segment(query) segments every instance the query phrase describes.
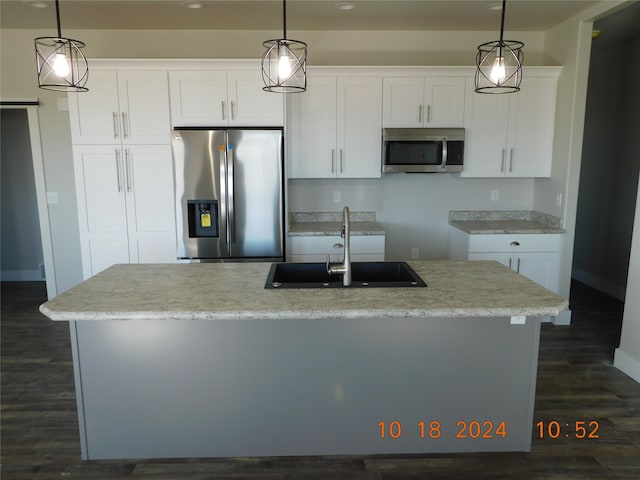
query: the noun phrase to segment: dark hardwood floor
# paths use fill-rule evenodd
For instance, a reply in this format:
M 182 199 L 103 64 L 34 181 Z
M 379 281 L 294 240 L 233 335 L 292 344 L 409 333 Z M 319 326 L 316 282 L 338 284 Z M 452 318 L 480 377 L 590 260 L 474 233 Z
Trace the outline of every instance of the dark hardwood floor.
M 163 480 L 247 479 L 258 480 L 334 479 L 355 480 L 469 479 L 480 480 L 512 479 L 541 480 L 640 479 L 640 385 L 612 366 L 613 353 L 619 341 L 623 304 L 576 282 L 572 289 L 573 324 L 569 328 L 544 323 L 542 328 L 534 422 L 544 421 L 545 432 L 554 434 L 555 421 L 564 428 L 558 439 L 540 438 L 535 427 L 532 451 L 527 453 L 322 457 L 236 458 L 170 460 L 81 461 L 77 425 L 70 343 L 67 322 L 50 322 L 38 312 L 38 305 L 45 300 L 44 283 L 2 283 L 1 335 L 2 401 L 1 475 L 2 480 L 45 480 L 61 478 L 96 480 L 144 479 Z M 565 424 L 574 425 L 584 421 L 585 433 L 599 435 L 597 439 L 565 437 Z

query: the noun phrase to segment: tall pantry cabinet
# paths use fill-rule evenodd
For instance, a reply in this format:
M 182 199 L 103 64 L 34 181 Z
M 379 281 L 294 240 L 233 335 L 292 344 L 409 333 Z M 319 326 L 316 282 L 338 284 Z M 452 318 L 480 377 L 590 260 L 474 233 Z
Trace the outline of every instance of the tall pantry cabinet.
M 69 93 L 69 110 L 73 147 L 74 167 L 80 232 L 83 275 L 86 279 L 116 263 L 160 263 L 176 261 L 173 170 L 170 137 L 169 97 L 167 72 L 160 70 L 140 70 L 94 69 L 91 74 L 90 92 Z

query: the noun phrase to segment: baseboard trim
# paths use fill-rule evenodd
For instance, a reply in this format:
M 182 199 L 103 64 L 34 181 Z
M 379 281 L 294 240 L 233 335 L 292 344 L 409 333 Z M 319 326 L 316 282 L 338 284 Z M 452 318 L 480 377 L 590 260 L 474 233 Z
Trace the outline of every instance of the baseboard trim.
M 615 350 L 614 362 L 614 366 L 621 371 L 633 379 L 640 384 L 640 361 L 634 358 L 619 348 Z
M 572 269 L 572 278 L 573 278 L 585 284 L 603 292 L 619 300 L 624 301 L 626 293 L 626 288 L 627 287 L 615 284 L 601 277 L 574 267 Z

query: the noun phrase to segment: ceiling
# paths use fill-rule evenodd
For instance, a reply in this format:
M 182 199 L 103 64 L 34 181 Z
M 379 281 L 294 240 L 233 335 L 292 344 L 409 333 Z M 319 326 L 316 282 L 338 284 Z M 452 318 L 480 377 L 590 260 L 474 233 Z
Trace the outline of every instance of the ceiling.
M 217 29 L 280 30 L 282 26 L 282 2 L 278 0 L 197 0 L 203 7 L 198 9 L 187 8 L 184 4 L 192 0 L 60 0 L 61 25 L 63 29 L 189 29 L 206 30 Z M 288 0 L 287 5 L 287 28 L 294 30 L 499 30 L 501 1 L 495 0 L 353 0 L 357 7 L 350 10 L 339 10 L 335 5 L 345 0 Z M 554 26 L 599 2 L 575 0 L 508 0 L 506 10 L 506 30 L 531 31 L 542 31 Z M 56 28 L 54 0 L 0 0 L 1 28 Z M 30 4 L 39 4 L 42 8 L 36 8 Z

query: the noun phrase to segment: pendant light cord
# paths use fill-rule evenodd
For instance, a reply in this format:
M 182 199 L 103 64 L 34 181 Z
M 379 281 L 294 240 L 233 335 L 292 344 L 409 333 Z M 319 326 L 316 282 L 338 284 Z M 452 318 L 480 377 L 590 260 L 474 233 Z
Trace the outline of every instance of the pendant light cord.
M 287 38 L 286 33 L 286 0 L 283 0 L 283 39 L 285 39 Z
M 55 0 L 56 14 L 57 22 L 57 26 L 58 38 L 62 38 L 61 31 L 60 13 L 59 8 L 59 1 L 57 0 Z
M 504 32 L 505 13 L 506 7 L 506 0 L 503 0 L 502 4 L 501 21 L 500 33 L 499 46 L 499 56 L 501 57 L 503 56 L 503 52 L 504 40 L 503 42 Z

